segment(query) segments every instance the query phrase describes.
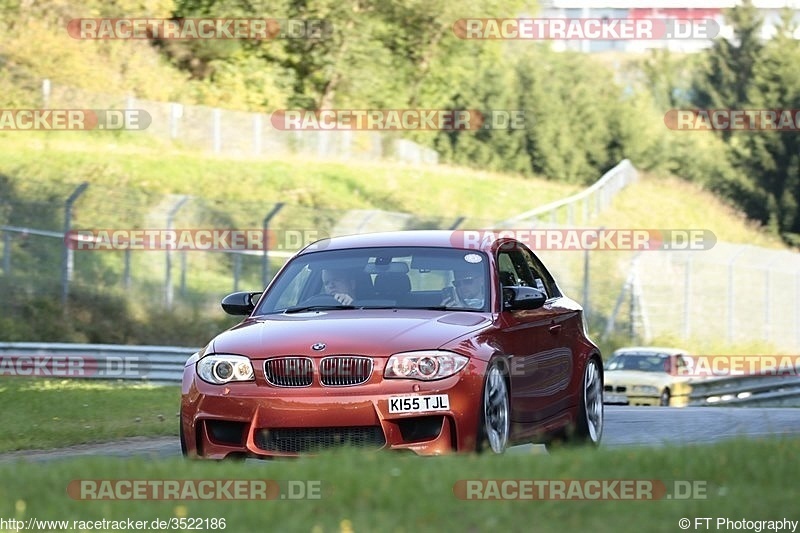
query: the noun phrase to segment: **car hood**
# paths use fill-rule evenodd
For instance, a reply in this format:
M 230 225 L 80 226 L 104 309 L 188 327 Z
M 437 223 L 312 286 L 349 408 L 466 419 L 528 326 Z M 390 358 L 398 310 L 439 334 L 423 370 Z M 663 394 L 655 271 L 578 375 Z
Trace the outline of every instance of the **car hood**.
M 304 313 L 268 315 L 251 318 L 214 339 L 211 348 L 215 353 L 228 353 L 245 355 L 257 359 L 281 355 L 322 356 L 340 354 L 387 356 L 399 352 L 423 349 L 435 349 L 471 332 L 490 326 L 489 315 L 469 312 L 444 312 L 417 310 L 388 310 L 349 310 L 319 311 Z M 319 343 L 325 343 L 325 349 L 316 351 L 310 347 Z
M 618 370 L 610 371 L 606 370 L 604 374 L 604 383 L 616 385 L 622 384 L 649 385 L 657 386 L 669 383 L 688 381 L 688 378 L 680 376 L 674 376 L 664 373 L 651 372 L 634 370 Z

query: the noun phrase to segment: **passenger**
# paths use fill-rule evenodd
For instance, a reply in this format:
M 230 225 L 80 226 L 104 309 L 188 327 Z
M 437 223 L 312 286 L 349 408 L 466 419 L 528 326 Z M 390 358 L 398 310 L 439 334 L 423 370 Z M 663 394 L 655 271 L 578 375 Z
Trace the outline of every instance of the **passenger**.
M 440 305 L 450 307 L 464 307 L 474 309 L 479 309 L 484 307 L 485 299 L 485 286 L 483 273 L 479 271 L 455 271 L 453 285 L 456 289 L 447 294 Z

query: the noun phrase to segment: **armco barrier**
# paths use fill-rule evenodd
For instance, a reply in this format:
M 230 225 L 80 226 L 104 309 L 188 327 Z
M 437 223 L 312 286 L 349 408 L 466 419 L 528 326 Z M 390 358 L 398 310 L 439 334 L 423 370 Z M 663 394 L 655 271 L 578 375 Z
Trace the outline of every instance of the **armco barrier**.
M 96 344 L 0 342 L 0 376 L 10 375 L 120 380 L 153 384 L 177 384 L 181 382 L 184 363 L 198 348 Z M 800 407 L 800 376 L 725 376 L 693 382 L 689 402 L 689 406 L 785 406 Z
M 177 384 L 181 382 L 184 364 L 197 348 L 95 344 L 4 342 L 0 344 L 0 376 L 11 375 L 63 378 L 84 378 L 135 381 L 151 384 Z
M 608 171 L 595 183 L 581 192 L 563 199 L 544 205 L 509 218 L 500 222 L 499 227 L 536 227 L 542 223 L 574 225 L 578 224 L 589 225 L 591 220 L 610 205 L 616 194 L 628 185 L 638 180 L 638 172 L 629 160 L 625 159 Z
M 737 406 L 764 407 L 768 406 L 785 407 L 800 407 L 800 377 L 757 375 L 750 376 L 731 376 L 711 378 L 691 383 L 692 389 L 689 400 L 689 406 Z

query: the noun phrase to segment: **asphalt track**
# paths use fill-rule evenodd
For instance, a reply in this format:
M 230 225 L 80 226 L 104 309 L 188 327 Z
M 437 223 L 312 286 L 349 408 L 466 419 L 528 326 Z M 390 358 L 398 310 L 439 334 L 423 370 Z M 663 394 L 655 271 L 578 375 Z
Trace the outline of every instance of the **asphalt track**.
M 711 443 L 732 438 L 759 438 L 778 435 L 800 436 L 800 408 L 759 408 L 699 407 L 687 408 L 606 406 L 605 427 L 601 446 L 606 447 L 682 445 Z M 90 456 L 120 457 L 147 456 L 157 458 L 180 457 L 180 447 L 177 437 L 165 437 L 149 438 L 140 437 L 110 443 L 75 446 L 57 450 L 17 452 L 0 455 L 0 461 L 43 461 Z M 526 453 L 535 448 L 544 451 L 543 447 L 525 446 L 512 447 L 508 453 Z

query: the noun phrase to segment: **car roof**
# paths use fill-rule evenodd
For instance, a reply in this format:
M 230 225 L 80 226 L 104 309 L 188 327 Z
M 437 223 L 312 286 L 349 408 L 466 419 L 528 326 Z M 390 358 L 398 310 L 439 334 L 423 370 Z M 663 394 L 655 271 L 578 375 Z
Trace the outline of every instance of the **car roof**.
M 615 350 L 612 354 L 612 356 L 619 355 L 652 355 L 656 354 L 673 355 L 688 355 L 687 351 L 683 349 L 671 347 L 636 346 L 634 347 L 626 347 Z
M 472 232 L 481 238 L 469 240 L 466 236 L 466 232 L 462 230 L 409 230 L 402 231 L 367 233 L 333 237 L 324 239 L 311 244 L 301 251 L 300 254 L 324 250 L 394 246 L 403 247 L 432 247 L 476 250 L 490 253 L 500 241 L 505 241 L 509 239 L 498 239 L 491 234 L 480 231 Z

